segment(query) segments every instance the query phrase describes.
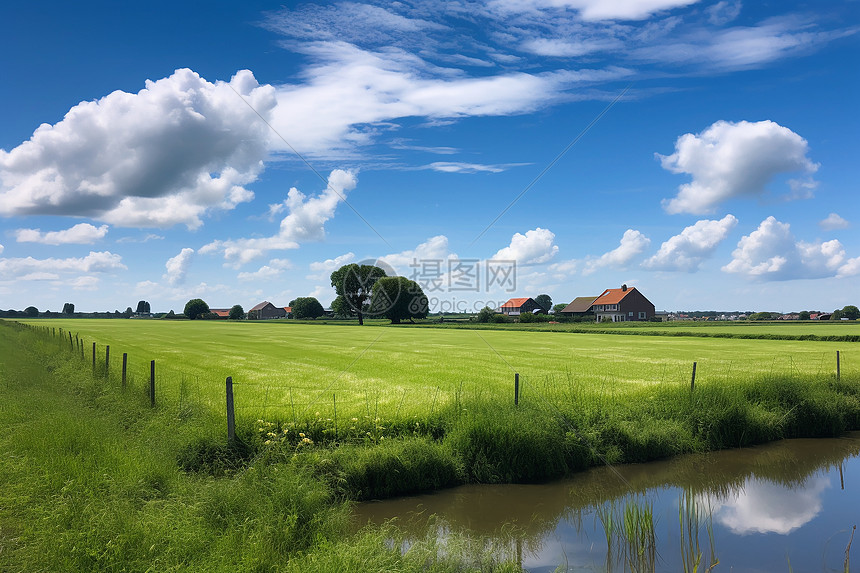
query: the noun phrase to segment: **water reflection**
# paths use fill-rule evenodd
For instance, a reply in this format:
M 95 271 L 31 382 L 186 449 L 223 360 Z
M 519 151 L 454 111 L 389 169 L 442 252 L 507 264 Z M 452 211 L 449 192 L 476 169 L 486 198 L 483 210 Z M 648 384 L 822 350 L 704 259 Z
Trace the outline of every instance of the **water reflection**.
M 560 482 L 535 485 L 469 486 L 422 496 L 362 504 L 356 508 L 356 523 L 381 522 L 394 518 L 409 535 L 422 538 L 431 524 L 439 533 L 454 532 L 485 540 L 532 571 L 553 571 L 560 563 L 572 569 L 683 571 L 688 560 L 700 555 L 699 571 L 707 570 L 712 547 L 720 569 L 736 571 L 841 570 L 851 526 L 860 523 L 860 497 L 857 486 L 860 473 L 860 432 L 839 439 L 791 440 L 752 448 L 685 456 L 662 462 L 594 469 Z M 631 551 L 638 551 L 635 530 L 623 534 L 625 510 L 648 507 L 656 545 L 654 560 L 649 552 L 634 566 Z M 685 500 L 692 500 L 696 518 L 684 525 Z M 618 528 L 606 529 L 607 516 Z

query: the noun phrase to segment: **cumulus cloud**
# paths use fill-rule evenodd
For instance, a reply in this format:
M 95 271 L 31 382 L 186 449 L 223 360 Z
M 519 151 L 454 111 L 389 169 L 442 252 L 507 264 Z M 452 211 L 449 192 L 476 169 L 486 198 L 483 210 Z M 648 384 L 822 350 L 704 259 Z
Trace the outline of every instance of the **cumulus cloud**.
M 329 279 L 332 272 L 342 266 L 352 262 L 355 257 L 355 253 L 349 252 L 340 256 L 322 261 L 310 263 L 309 268 L 314 274 L 308 275 L 307 278 L 313 280 L 324 280 Z
M 103 238 L 108 233 L 108 226 L 104 225 L 97 227 L 86 223 L 82 223 L 65 230 L 59 231 L 43 232 L 39 229 L 18 229 L 14 233 L 17 242 L 32 242 L 50 245 L 73 244 L 91 244 Z
M 555 234 L 549 230 L 538 227 L 536 229 L 527 231 L 524 235 L 516 232 L 512 237 L 510 245 L 498 251 L 491 259 L 497 260 L 515 260 L 518 265 L 537 264 L 548 262 L 558 253 L 559 247 L 554 244 Z
M 168 272 L 163 276 L 171 286 L 182 284 L 185 280 L 188 270 L 191 265 L 195 251 L 190 248 L 183 248 L 180 253 L 168 260 L 165 265 Z
M 819 222 L 819 226 L 824 230 L 835 230 L 846 229 L 850 227 L 850 223 L 839 215 L 835 213 L 830 213 L 826 218 Z
M 809 242 L 797 241 L 791 231 L 789 223 L 782 223 L 771 216 L 764 220 L 755 231 L 741 238 L 732 255 L 732 261 L 721 269 L 726 272 L 740 274 L 752 279 L 767 281 L 774 280 L 811 279 L 819 278 L 853 276 L 860 273 L 860 257 L 849 259 L 842 244 L 837 240 Z
M 82 102 L 71 109 L 60 123 L 40 125 L 30 139 L 10 151 L 0 150 L 0 215 L 48 215 L 85 216 L 124 227 L 169 227 L 180 223 L 195 229 L 202 224 L 201 216 L 211 209 L 230 209 L 253 198 L 253 194 L 243 186 L 257 179 L 267 152 L 268 128 L 242 98 L 267 118 L 277 103 L 272 86 L 260 86 L 250 71 L 240 71 L 228 82 L 210 83 L 189 69 L 179 69 L 167 78 L 146 82 L 146 88 L 137 93 L 116 91 L 96 101 Z
M 663 168 L 675 173 L 685 173 L 692 176 L 693 182 L 681 185 L 675 198 L 663 201 L 664 210 L 672 214 L 682 213 L 701 214 L 713 211 L 719 204 L 737 197 L 759 197 L 765 194 L 767 184 L 780 174 L 800 172 L 808 179 L 794 181 L 794 187 L 815 185 L 809 178 L 819 167 L 807 157 L 808 147 L 806 140 L 787 128 L 768 120 L 756 122 L 741 121 L 737 123 L 718 121 L 699 134 L 684 134 L 675 142 L 675 153 L 668 156 L 659 155 Z
M 276 279 L 281 276 L 283 269 L 278 268 L 267 265 L 265 265 L 253 272 L 242 272 L 237 275 L 237 280 L 245 282 Z
M 330 173 L 326 188 L 315 197 L 308 197 L 296 188 L 291 188 L 283 205 L 288 214 L 281 221 L 278 234 L 270 237 L 217 240 L 202 247 L 199 252 L 205 254 L 221 252 L 230 265 L 236 268 L 263 255 L 270 250 L 297 249 L 301 242 L 322 240 L 325 236 L 325 223 L 332 218 L 339 203 L 345 200 L 347 192 L 353 190 L 358 183 L 354 172 L 337 169 Z
M 90 252 L 86 257 L 58 259 L 60 258 L 36 259 L 32 257 L 20 258 L 0 258 L 0 276 L 10 279 L 14 278 L 24 280 L 58 279 L 64 273 L 74 274 L 79 273 L 106 273 L 114 271 L 127 269 L 126 265 L 122 264 L 122 256 L 106 251 L 101 252 Z
M 618 247 L 604 254 L 598 258 L 586 261 L 582 274 L 587 275 L 591 274 L 603 267 L 622 268 L 628 265 L 633 259 L 641 254 L 650 244 L 650 239 L 637 230 L 627 229 L 621 239 Z
M 711 256 L 718 245 L 727 237 L 729 233 L 737 224 L 737 220 L 734 216 L 729 214 L 720 220 L 700 220 L 693 225 L 687 227 L 679 234 L 672 237 L 663 243 L 657 253 L 643 263 L 643 267 L 654 270 L 681 271 L 693 272 L 698 269 L 702 261 Z
M 426 261 L 442 261 L 452 256 L 457 257 L 449 253 L 448 238 L 443 235 L 439 235 L 430 238 L 426 241 L 418 245 L 415 249 L 403 251 L 399 253 L 391 254 L 379 257 L 379 261 L 388 265 L 398 274 L 402 276 L 410 276 L 410 265 L 421 264 Z

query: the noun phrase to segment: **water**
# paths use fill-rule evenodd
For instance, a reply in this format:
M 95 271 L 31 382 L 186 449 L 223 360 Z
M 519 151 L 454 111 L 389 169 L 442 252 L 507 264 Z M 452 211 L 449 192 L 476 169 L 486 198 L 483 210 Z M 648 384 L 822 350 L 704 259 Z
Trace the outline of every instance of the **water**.
M 501 557 L 516 559 L 527 570 L 537 572 L 554 571 L 560 564 L 566 571 L 692 571 L 695 558 L 701 554 L 698 571 L 705 571 L 718 560 L 713 571 L 751 572 L 776 571 L 845 571 L 845 560 L 854 525 L 860 525 L 860 431 L 842 438 L 789 440 L 751 448 L 685 456 L 653 463 L 597 468 L 554 483 L 534 485 L 467 486 L 425 495 L 361 504 L 355 510 L 357 523 L 380 523 L 393 518 L 409 537 L 422 538 L 431 527 L 440 536 L 454 531 L 498 548 Z M 644 531 L 653 531 L 653 539 L 624 532 L 624 508 L 645 510 Z M 849 553 L 851 571 L 860 571 L 860 532 Z

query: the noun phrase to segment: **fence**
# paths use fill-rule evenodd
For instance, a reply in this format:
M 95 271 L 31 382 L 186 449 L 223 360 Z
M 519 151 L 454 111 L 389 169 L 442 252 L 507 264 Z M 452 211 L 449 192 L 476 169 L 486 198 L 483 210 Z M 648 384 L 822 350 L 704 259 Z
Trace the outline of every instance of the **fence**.
M 83 362 L 89 362 L 94 375 L 112 381 L 128 391 L 139 392 L 148 399 L 152 407 L 177 407 L 179 412 L 188 412 L 200 405 L 226 414 L 228 438 L 235 437 L 236 419 L 245 424 L 258 420 L 258 431 L 300 429 L 335 440 L 379 439 L 395 426 L 402 432 L 411 424 L 432 423 L 436 414 L 443 411 L 459 413 L 468 410 L 469 405 L 484 400 L 498 400 L 501 395 L 516 406 L 531 398 L 547 406 L 575 403 L 586 395 L 611 396 L 627 383 L 662 384 L 688 383 L 691 393 L 702 384 L 719 384 L 747 375 L 843 377 L 846 373 L 858 374 L 857 365 L 847 359 L 845 352 L 809 354 L 798 360 L 791 354 L 774 355 L 769 363 L 734 358 L 687 361 L 664 361 L 658 364 L 624 366 L 627 370 L 613 371 L 600 364 L 571 371 L 543 373 L 538 371 L 520 372 L 498 353 L 498 357 L 508 368 L 491 376 L 475 372 L 456 380 L 446 379 L 418 384 L 379 380 L 372 384 L 350 380 L 347 372 L 361 356 L 326 384 L 303 382 L 286 376 L 263 382 L 242 379 L 241 372 L 215 380 L 203 380 L 165 361 L 158 362 L 144 356 L 133 356 L 60 328 L 37 325 L 25 325 Z

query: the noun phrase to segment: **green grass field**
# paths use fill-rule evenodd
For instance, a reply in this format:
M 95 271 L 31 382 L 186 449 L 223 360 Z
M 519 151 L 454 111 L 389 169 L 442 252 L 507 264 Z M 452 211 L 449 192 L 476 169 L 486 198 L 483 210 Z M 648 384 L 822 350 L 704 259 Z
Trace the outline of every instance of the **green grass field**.
M 467 538 L 439 544 L 434 537 L 400 550 L 395 529 L 349 533 L 347 501 L 396 496 L 466 483 L 532 482 L 555 478 L 595 465 L 648 461 L 682 453 L 743 446 L 790 437 L 836 436 L 860 427 L 860 373 L 857 343 L 485 330 L 339 326 L 319 324 L 108 320 L 30 321 L 27 328 L 0 320 L 0 446 L 7 455 L 0 458 L 0 560 L 9 571 L 232 570 L 271 571 L 518 571 Z M 236 379 L 237 441 L 227 442 L 224 414 L 224 378 Z M 146 393 L 150 359 L 156 360 L 157 408 L 151 408 Z M 121 353 L 129 354 L 132 378 L 126 388 L 119 383 Z M 513 405 L 513 372 L 521 373 L 521 404 Z M 104 345 L 111 346 L 110 375 L 104 376 Z M 69 344 L 68 333 L 84 340 L 83 351 Z M 693 360 L 698 365 L 695 389 L 689 387 Z M 97 344 L 97 366 L 90 368 L 92 342 Z M 841 354 L 841 379 L 835 376 L 836 350 Z
M 663 337 L 518 331 L 340 326 L 275 322 L 88 320 L 47 320 L 27 323 L 66 330 L 85 339 L 85 360 L 91 360 L 91 343 L 97 342 L 97 360 L 104 360 L 104 345 L 111 345 L 111 369 L 118 370 L 122 353 L 128 353 L 131 371 L 138 386 L 148 380 L 150 360 L 156 360 L 158 392 L 170 400 L 193 398 L 220 412 L 224 407 L 224 379 L 233 377 L 237 409 L 243 416 L 285 419 L 333 416 L 336 400 L 339 416 L 345 419 L 365 415 L 422 416 L 463 396 L 492 396 L 500 400 L 513 401 L 514 371 L 520 374 L 523 400 L 541 397 L 555 403 L 566 401 L 571 392 L 602 395 L 623 393 L 626 388 L 648 385 L 689 385 L 693 361 L 697 361 L 697 384 L 729 384 L 735 380 L 769 376 L 827 376 L 836 372 L 836 351 L 840 349 L 842 373 L 860 372 L 860 343 L 775 340 L 715 339 L 691 337 Z M 794 329 L 799 327 L 738 325 L 699 327 L 726 331 Z M 803 331 L 844 331 L 847 326 L 811 325 Z M 662 323 L 637 328 L 665 329 Z

